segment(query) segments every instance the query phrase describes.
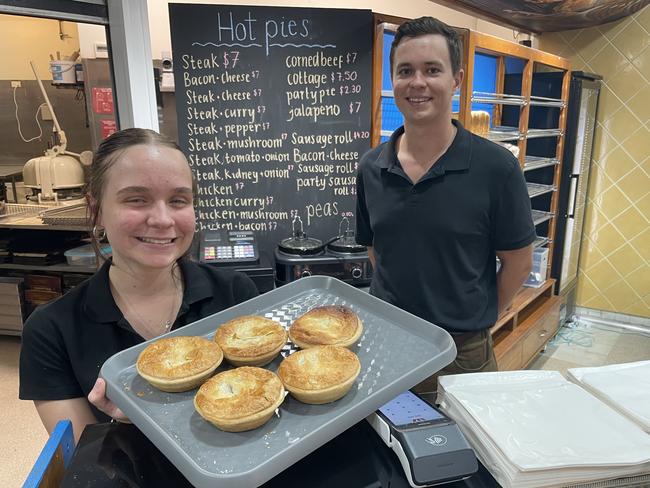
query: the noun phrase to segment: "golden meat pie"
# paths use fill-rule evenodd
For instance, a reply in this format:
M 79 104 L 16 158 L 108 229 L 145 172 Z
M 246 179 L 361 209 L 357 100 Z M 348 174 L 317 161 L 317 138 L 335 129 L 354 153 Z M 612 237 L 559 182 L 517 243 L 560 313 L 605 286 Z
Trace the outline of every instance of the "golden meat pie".
M 278 369 L 278 375 L 291 395 L 303 403 L 320 404 L 332 402 L 341 398 L 349 391 L 360 372 L 361 366 L 359 359 L 353 352 L 343 346 L 314 346 L 294 353 L 283 360 Z
M 284 327 L 277 322 L 260 316 L 249 315 L 233 319 L 221 325 L 215 334 L 215 341 L 222 350 L 227 361 L 236 366 L 262 366 L 269 363 L 277 356 L 286 343 L 287 339 L 287 333 Z
M 186 391 L 199 385 L 213 374 L 224 358 L 222 352 L 217 344 L 203 337 L 188 336 L 165 337 L 156 341 L 144 348 L 138 357 L 136 367 L 138 374 L 156 388 L 169 392 L 175 392 Z
M 355 312 L 345 306 L 323 306 L 315 308 L 304 314 L 294 321 L 289 329 L 289 337 L 293 343 L 302 348 L 307 348 L 319 345 L 335 345 L 349 347 L 357 342 L 363 331 L 363 324 Z
M 245 366 L 219 373 L 204 383 L 199 389 L 194 399 L 194 405 L 196 410 L 203 418 L 222 430 L 230 432 L 239 432 L 255 429 L 268 421 L 283 401 L 285 396 L 285 391 L 281 380 L 276 374 L 263 368 Z

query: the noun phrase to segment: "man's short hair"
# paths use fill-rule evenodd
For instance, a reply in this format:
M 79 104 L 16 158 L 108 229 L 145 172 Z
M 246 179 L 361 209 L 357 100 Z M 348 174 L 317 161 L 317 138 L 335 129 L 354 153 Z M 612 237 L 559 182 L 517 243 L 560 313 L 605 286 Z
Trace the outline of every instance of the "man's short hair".
M 391 77 L 393 72 L 394 52 L 404 37 L 408 37 L 412 38 L 427 35 L 441 35 L 446 38 L 451 64 L 453 74 L 457 74 L 461 67 L 462 55 L 462 42 L 460 37 L 456 30 L 439 20 L 429 16 L 425 16 L 405 22 L 399 26 L 391 46 L 390 55 L 390 59 Z

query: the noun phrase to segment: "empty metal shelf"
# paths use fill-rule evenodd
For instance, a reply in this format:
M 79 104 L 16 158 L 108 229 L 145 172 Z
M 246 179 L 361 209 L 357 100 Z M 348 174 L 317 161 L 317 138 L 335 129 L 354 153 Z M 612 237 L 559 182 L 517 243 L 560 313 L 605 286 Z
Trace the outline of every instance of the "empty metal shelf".
M 552 166 L 559 164 L 559 160 L 555 158 L 544 157 L 536 156 L 528 156 L 528 154 L 525 158 L 525 164 L 523 170 L 525 171 L 532 170 L 545 167 Z
M 473 92 L 471 100 L 474 103 L 481 103 L 505 105 L 523 106 L 526 105 L 526 101 L 523 96 L 504 94 L 485 92 Z
M 550 238 L 546 237 L 537 236 L 534 241 L 533 244 L 534 248 L 540 247 L 550 242 Z
M 526 185 L 527 185 L 529 197 L 533 197 L 550 192 L 555 190 L 555 187 L 551 185 L 546 185 L 534 183 L 527 182 Z
M 553 213 L 533 209 L 531 212 L 532 214 L 534 224 L 537 225 L 541 223 L 551 219 L 554 215 Z
M 529 128 L 526 135 L 527 139 L 536 138 L 547 137 L 562 136 L 563 132 L 559 128 L 547 129 L 541 129 Z
M 514 127 L 500 126 L 495 126 L 486 134 L 486 138 L 492 141 L 500 141 L 517 140 L 521 138 L 521 134 L 518 129 Z
M 553 107 L 562 108 L 566 106 L 566 104 L 563 100 L 559 99 L 543 97 L 539 96 L 530 96 L 530 105 L 535 106 Z

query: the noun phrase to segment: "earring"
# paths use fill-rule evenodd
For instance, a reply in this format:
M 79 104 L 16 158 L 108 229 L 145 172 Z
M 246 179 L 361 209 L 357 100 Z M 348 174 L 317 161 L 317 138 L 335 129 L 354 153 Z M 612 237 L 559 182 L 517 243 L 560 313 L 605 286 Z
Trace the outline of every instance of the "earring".
M 106 232 L 104 227 L 100 227 L 96 225 L 92 227 L 92 235 L 97 241 L 101 241 L 104 240 L 106 236 Z

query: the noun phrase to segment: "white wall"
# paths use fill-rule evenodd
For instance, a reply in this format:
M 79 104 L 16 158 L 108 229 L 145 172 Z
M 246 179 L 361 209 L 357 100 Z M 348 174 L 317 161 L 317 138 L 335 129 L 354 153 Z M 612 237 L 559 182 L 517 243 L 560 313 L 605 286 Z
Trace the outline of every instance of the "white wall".
M 95 43 L 106 43 L 106 27 L 101 25 L 81 24 L 77 24 L 79 35 L 79 39 L 80 53 L 83 58 L 95 58 Z

